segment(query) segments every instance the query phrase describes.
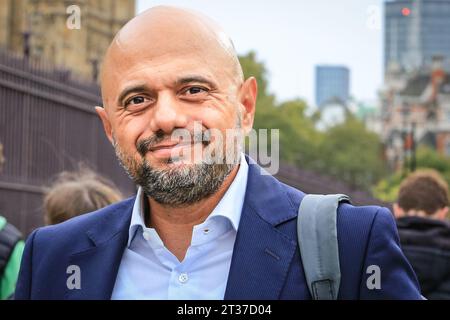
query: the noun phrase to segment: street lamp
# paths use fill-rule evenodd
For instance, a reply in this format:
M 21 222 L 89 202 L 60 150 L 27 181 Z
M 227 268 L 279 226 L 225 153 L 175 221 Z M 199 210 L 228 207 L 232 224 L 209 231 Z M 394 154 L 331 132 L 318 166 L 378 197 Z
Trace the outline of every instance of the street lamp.
M 410 114 L 409 105 L 408 103 L 404 102 L 402 106 L 401 113 L 402 111 L 402 130 L 403 150 L 403 167 L 404 173 L 406 176 L 408 169 L 408 159 L 407 155 L 409 147 L 408 144 L 408 119 Z
M 411 127 L 411 155 L 410 168 L 410 172 L 414 172 L 416 169 L 416 150 L 415 135 L 416 123 L 414 122 L 412 122 Z

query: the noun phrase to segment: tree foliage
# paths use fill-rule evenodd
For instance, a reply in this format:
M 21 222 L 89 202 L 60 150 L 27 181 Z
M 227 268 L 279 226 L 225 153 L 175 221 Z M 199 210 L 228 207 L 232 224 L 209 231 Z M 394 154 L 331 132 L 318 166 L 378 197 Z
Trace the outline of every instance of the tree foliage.
M 379 137 L 374 133 L 368 131 L 362 122 L 350 115 L 344 122 L 328 129 L 325 133 L 325 137 L 321 146 L 321 157 L 326 160 L 322 163 L 326 166 L 320 170 L 341 179 L 355 187 L 362 187 L 367 190 L 382 177 L 385 172 L 385 167 L 382 158 L 382 145 Z
M 383 163 L 381 159 L 381 145 L 378 137 L 373 133 L 367 131 L 362 123 L 352 117 L 348 117 L 345 122 L 322 132 L 318 131 L 315 126 L 320 114 L 316 112 L 311 115 L 307 115 L 308 107 L 305 101 L 298 99 L 278 103 L 275 96 L 268 92 L 269 83 L 267 76 L 267 71 L 263 63 L 257 61 L 255 53 L 251 52 L 240 58 L 245 77 L 254 76 L 258 84 L 258 99 L 254 125 L 254 129 L 280 129 L 280 152 L 281 160 L 303 168 L 316 170 L 333 176 L 356 187 L 367 189 L 383 174 Z
M 417 149 L 416 158 L 416 165 L 417 169 L 434 169 L 438 171 L 446 181 L 450 184 L 450 158 L 440 154 L 431 148 L 424 146 L 422 146 Z M 405 170 L 402 172 L 398 172 L 391 176 L 383 179 L 374 187 L 374 195 L 383 201 L 392 202 L 396 200 L 398 195 L 399 187 L 403 179 L 407 176 L 408 172 Z

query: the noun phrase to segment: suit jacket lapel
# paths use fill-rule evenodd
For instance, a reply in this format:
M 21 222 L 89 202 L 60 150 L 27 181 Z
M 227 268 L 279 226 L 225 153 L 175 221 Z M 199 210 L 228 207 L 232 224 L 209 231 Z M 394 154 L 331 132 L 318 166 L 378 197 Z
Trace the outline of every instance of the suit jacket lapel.
M 128 233 L 132 210 L 135 198 L 132 198 L 119 207 L 86 232 L 92 243 L 92 246 L 71 255 L 69 261 L 70 265 L 78 266 L 81 274 L 80 289 L 66 289 L 65 299 L 110 299 L 114 286 L 121 259 L 128 240 Z
M 237 300 L 242 299 L 278 299 L 285 281 L 291 263 L 293 259 L 297 244 L 295 239 L 291 239 L 277 229 L 276 226 L 296 217 L 297 213 L 289 198 L 278 181 L 269 175 L 261 175 L 261 169 L 250 161 L 246 195 L 236 240 L 229 275 L 225 296 L 225 299 Z

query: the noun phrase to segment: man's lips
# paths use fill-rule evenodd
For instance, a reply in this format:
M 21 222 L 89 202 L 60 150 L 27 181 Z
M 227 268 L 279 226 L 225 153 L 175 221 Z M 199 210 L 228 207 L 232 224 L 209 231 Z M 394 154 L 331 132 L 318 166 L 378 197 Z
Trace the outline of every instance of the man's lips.
M 149 148 L 149 152 L 150 150 L 151 152 L 163 149 L 170 149 L 174 147 L 183 144 L 181 143 L 174 143 L 172 144 L 168 144 L 160 145 L 152 147 Z
M 196 144 L 199 142 L 194 142 L 190 141 L 192 142 L 183 142 L 177 143 L 163 144 L 155 146 L 149 148 L 149 151 L 154 155 L 158 157 L 169 157 L 172 155 L 180 155 L 179 151 L 181 151 L 181 149 L 187 148 L 191 148 Z

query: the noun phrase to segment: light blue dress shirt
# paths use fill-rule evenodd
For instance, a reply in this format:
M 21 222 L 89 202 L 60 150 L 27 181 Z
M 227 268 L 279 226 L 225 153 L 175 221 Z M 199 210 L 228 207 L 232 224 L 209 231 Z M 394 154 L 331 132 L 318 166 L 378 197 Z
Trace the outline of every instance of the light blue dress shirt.
M 241 215 L 247 183 L 248 165 L 242 153 L 238 172 L 225 194 L 206 220 L 193 228 L 192 240 L 182 263 L 165 247 L 156 230 L 145 226 L 143 216 L 143 201 L 146 201 L 142 188 L 139 188 L 133 209 L 129 232 L 128 245 L 123 255 L 111 299 L 164 299 L 175 300 L 179 299 L 194 300 L 208 299 L 219 300 L 224 298 L 234 245 Z

